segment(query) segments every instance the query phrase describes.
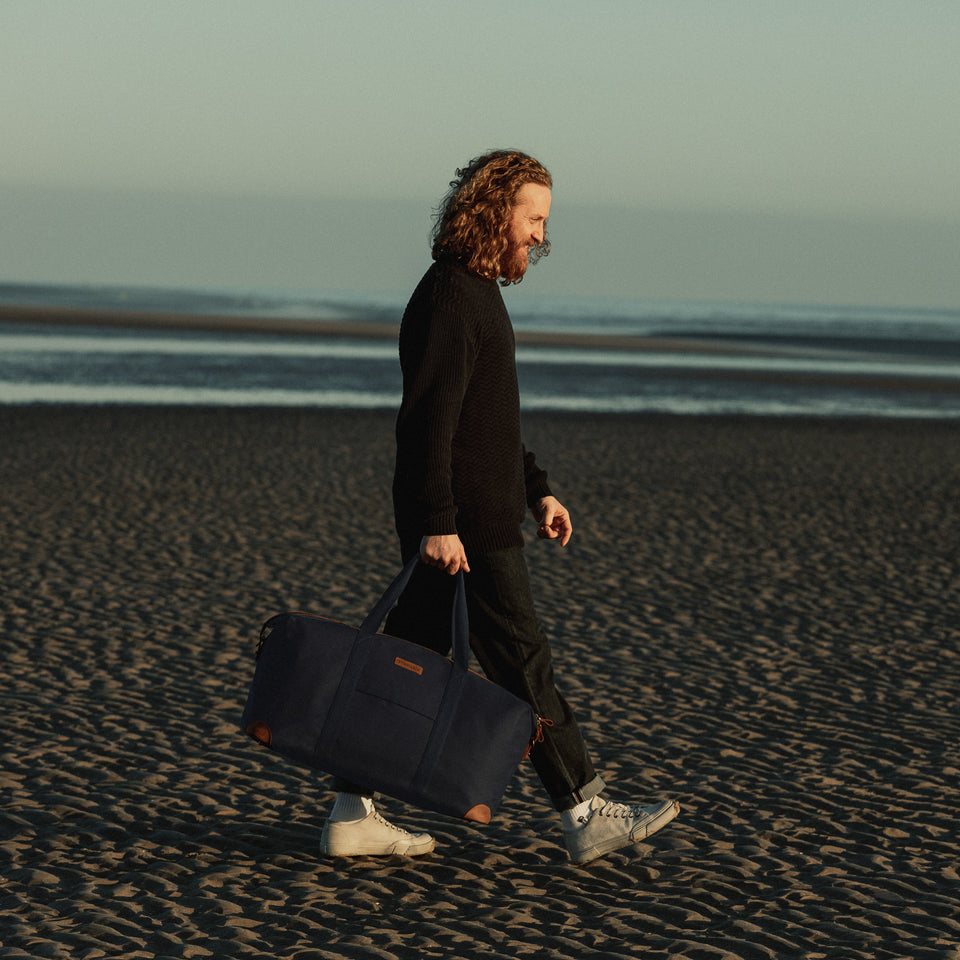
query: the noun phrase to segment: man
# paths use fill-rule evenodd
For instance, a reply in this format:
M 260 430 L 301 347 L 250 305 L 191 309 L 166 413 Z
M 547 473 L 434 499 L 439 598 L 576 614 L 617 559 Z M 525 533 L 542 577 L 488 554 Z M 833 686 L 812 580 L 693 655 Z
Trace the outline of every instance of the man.
M 450 616 L 457 572 L 465 571 L 472 648 L 487 677 L 530 703 L 537 715 L 550 721 L 530 757 L 560 819 L 570 859 L 579 864 L 641 840 L 670 822 L 680 809 L 674 800 L 651 806 L 624 805 L 601 798 L 605 784 L 595 772 L 571 710 L 554 685 L 550 648 L 536 618 L 523 551 L 522 523 L 528 506 L 539 524 L 538 536 L 567 545 L 573 532 L 569 511 L 553 496 L 546 475 L 522 444 L 513 330 L 498 285 L 521 282 L 528 265 L 550 252 L 545 230 L 550 210 L 552 179 L 544 166 L 518 151 L 496 151 L 477 158 L 458 172 L 437 214 L 432 251 L 434 261 L 413 294 L 403 315 L 399 345 L 404 392 L 396 426 L 397 451 L 393 493 L 396 523 L 404 560 L 419 552 L 422 561 L 385 625 L 385 632 L 423 644 L 445 654 L 450 647 Z M 340 781 L 337 798 L 321 839 L 321 851 L 332 855 L 425 854 L 435 849 L 432 836 L 404 831 L 382 819 L 364 788 Z

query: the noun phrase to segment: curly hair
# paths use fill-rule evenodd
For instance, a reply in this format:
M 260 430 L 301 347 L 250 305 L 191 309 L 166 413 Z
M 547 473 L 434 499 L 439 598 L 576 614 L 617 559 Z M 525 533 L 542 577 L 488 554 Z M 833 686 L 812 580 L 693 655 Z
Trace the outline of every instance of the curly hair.
M 472 272 L 489 279 L 500 279 L 507 268 L 511 211 L 523 186 L 529 182 L 552 188 L 552 178 L 546 168 L 535 159 L 517 150 L 496 150 L 475 158 L 466 166 L 456 171 L 457 179 L 450 182 L 450 188 L 435 212 L 435 221 L 431 236 L 433 260 L 447 254 L 458 259 Z M 528 255 L 528 261 L 531 265 L 550 252 L 550 244 L 545 233 L 543 242 L 531 248 Z M 522 277 L 507 275 L 500 281 L 504 286 L 521 281 Z

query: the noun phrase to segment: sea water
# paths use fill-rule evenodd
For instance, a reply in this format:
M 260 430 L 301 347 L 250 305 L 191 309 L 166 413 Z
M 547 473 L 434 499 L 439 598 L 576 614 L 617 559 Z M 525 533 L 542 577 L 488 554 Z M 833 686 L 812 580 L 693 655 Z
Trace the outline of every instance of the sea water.
M 569 298 L 539 299 L 506 290 L 505 299 L 518 332 L 588 335 L 591 343 L 566 346 L 520 344 L 516 350 L 522 407 L 527 410 L 704 414 L 854 416 L 960 418 L 960 311 Z M 343 322 L 366 335 L 372 323 L 398 325 L 405 297 L 348 293 L 321 295 L 242 290 L 200 291 L 84 286 L 0 285 L 0 304 L 91 310 L 92 323 L 84 326 L 29 323 L 0 323 L 0 403 L 256 405 L 396 409 L 401 387 L 395 337 L 297 335 L 270 333 L 269 322 L 284 318 Z M 262 320 L 263 332 L 218 332 L 97 325 L 96 311 L 121 311 L 247 317 Z M 652 337 L 647 349 L 626 349 L 620 337 Z

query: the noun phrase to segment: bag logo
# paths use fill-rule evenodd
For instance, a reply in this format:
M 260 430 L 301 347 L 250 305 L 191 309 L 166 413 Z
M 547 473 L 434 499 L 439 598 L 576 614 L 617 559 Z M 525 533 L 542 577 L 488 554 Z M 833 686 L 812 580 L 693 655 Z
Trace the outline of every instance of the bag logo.
M 394 661 L 395 665 L 418 675 L 422 675 L 423 671 L 423 667 L 397 656 Z

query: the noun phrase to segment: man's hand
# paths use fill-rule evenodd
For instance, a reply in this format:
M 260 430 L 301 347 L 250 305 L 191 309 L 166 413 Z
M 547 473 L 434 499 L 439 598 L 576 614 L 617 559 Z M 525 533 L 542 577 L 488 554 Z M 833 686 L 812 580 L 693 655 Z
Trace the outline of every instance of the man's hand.
M 435 535 L 422 537 L 420 548 L 420 555 L 423 562 L 431 566 L 444 570 L 452 576 L 461 570 L 469 574 L 470 570 L 463 545 L 458 535 L 452 535 Z
M 569 514 L 566 508 L 553 496 L 546 496 L 537 501 L 532 508 L 533 515 L 539 524 L 537 534 L 541 539 L 560 540 L 560 546 L 566 546 L 572 535 L 573 529 Z

